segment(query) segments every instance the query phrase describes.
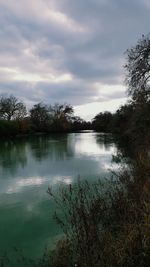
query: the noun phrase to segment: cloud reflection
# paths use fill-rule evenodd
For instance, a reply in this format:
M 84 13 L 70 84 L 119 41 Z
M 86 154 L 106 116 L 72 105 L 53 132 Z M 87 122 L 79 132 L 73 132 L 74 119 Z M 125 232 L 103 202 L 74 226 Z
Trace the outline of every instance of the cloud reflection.
M 76 154 L 81 155 L 91 156 L 91 155 L 95 156 L 106 155 L 111 155 L 116 152 L 116 148 L 114 144 L 113 145 L 112 140 L 107 140 L 107 141 L 105 144 L 104 141 L 105 135 L 101 135 L 98 141 L 97 134 L 93 133 L 94 134 L 89 133 L 91 134 L 88 134 L 88 138 L 85 138 L 84 134 L 78 135 L 78 136 L 75 143 L 75 150 Z M 86 135 L 87 137 L 87 132 Z M 97 137 L 97 141 L 96 139 Z
M 45 183 L 47 179 L 46 178 L 36 177 L 32 177 L 30 178 L 25 179 L 20 179 L 17 181 L 12 185 L 8 188 L 6 193 L 9 194 L 17 193 L 21 191 L 24 187 L 28 187 L 39 186 Z
M 55 185 L 62 183 L 68 185 L 72 183 L 73 179 L 73 177 L 71 176 L 55 176 L 53 179 L 53 180 L 52 184 Z

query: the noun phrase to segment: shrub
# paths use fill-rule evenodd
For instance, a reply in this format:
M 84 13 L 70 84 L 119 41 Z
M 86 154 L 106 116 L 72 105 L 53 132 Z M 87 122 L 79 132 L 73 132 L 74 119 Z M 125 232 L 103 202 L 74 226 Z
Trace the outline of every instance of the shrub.
M 120 267 L 131 266 L 148 267 L 150 260 L 150 179 L 150 167 L 145 159 L 138 157 L 136 161 L 130 167 L 130 169 L 122 169 L 109 183 L 109 189 L 105 190 L 105 186 L 100 181 L 95 184 L 90 184 L 86 182 L 81 183 L 79 179 L 77 185 L 60 189 L 58 196 L 54 195 L 50 188 L 47 192 L 52 196 L 59 207 L 63 212 L 61 217 L 55 214 L 56 221 L 62 226 L 65 236 L 65 246 L 58 246 L 56 256 L 54 262 L 61 262 L 61 255 L 67 255 L 67 263 L 63 265 L 54 264 L 54 266 L 81 266 L 85 267 L 98 266 Z

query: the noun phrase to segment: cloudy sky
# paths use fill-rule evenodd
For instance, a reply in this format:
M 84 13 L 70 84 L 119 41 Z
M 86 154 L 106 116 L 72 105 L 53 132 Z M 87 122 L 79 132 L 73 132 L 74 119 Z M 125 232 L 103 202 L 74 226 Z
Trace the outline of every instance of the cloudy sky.
M 147 34 L 150 30 L 150 0 L 0 0 L 0 94 L 12 94 L 23 101 L 30 107 L 37 102 L 54 103 L 58 102 L 63 103 L 69 103 L 75 107 L 75 113 L 86 119 L 92 118 L 96 113 L 106 110 L 115 111 L 120 105 L 126 101 L 124 81 L 125 73 L 123 66 L 125 62 L 125 57 L 124 52 L 133 45 L 135 45 L 137 41 L 143 34 Z

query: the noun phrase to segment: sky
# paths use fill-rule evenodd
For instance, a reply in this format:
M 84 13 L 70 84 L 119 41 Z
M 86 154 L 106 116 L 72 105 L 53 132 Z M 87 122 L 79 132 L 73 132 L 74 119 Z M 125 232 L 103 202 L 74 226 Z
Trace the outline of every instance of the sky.
M 107 110 L 113 112 L 122 104 L 127 101 L 126 87 L 124 81 L 126 73 L 123 66 L 126 62 L 126 56 L 125 51 L 135 45 L 142 34 L 147 34 L 150 30 L 150 0 L 0 0 L 0 94 L 12 94 L 22 101 L 24 101 L 28 108 L 39 102 L 43 102 L 47 104 L 62 103 L 67 103 L 74 106 L 75 114 L 87 120 L 91 119 L 98 113 Z

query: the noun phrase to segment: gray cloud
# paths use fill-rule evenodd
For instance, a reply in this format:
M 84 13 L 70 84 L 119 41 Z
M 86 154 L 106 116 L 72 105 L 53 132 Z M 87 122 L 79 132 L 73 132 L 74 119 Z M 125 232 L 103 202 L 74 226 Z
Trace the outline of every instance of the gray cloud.
M 46 0 L 24 0 L 20 1 L 16 0 L 0 0 L 0 21 L 1 25 L 0 36 L 0 93 L 12 93 L 16 96 L 24 100 L 29 106 L 36 102 L 43 101 L 52 103 L 57 102 L 67 102 L 73 105 L 80 105 L 97 101 L 102 102 L 125 97 L 125 89 L 122 87 L 124 78 L 124 74 L 123 65 L 125 61 L 124 51 L 134 45 L 141 36 L 149 32 L 149 20 L 150 5 L 147 0 L 135 0 L 131 1 L 127 0 L 75 0 L 54 0 L 50 1 Z

